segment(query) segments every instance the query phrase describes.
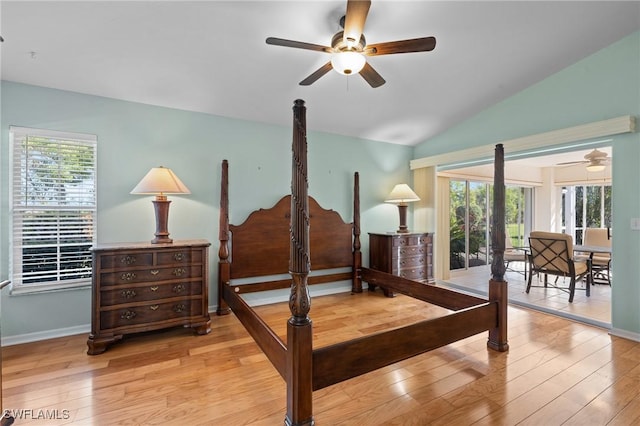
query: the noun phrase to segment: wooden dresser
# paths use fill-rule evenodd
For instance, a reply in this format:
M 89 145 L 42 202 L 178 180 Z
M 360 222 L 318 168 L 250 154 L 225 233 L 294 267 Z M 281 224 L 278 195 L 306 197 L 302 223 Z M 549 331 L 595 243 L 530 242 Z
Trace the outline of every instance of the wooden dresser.
M 87 341 L 89 355 L 95 355 L 104 352 L 109 344 L 121 339 L 123 335 L 177 326 L 189 326 L 199 334 L 207 334 L 210 330 L 210 317 L 208 311 L 208 250 L 210 243 L 205 240 L 182 240 L 167 244 L 136 243 L 102 244 L 93 247 L 92 310 L 91 333 Z
M 433 271 L 433 233 L 369 233 L 369 268 L 404 277 L 405 278 L 431 284 L 435 283 Z M 393 293 L 383 288 L 385 295 L 393 297 Z M 370 290 L 375 290 L 375 285 L 369 285 Z

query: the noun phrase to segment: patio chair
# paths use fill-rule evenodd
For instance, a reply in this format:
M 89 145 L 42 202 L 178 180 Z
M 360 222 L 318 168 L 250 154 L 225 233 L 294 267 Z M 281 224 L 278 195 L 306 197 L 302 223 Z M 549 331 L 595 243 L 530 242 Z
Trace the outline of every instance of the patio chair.
M 548 287 L 548 275 L 553 275 L 557 277 L 564 277 L 570 280 L 569 287 L 560 287 L 554 284 L 553 287 L 569 292 L 569 303 L 573 302 L 576 288 L 576 281 L 581 280 L 585 283 L 586 296 L 590 297 L 590 287 L 592 278 L 591 271 L 591 262 L 589 258 L 579 261 L 574 259 L 572 236 L 560 233 L 534 231 L 529 235 L 530 251 L 530 270 L 526 293 L 529 293 L 532 283 L 532 275 L 537 274 L 544 274 L 544 286 L 532 286 L 536 287 Z
M 508 231 L 505 231 L 505 248 L 504 255 L 505 269 L 521 273 L 523 273 L 525 281 L 527 279 L 527 275 L 528 253 L 525 248 L 514 248 Z M 510 264 L 513 262 L 522 262 L 524 266 L 524 271 L 514 270 L 516 269 L 510 269 Z
M 606 284 L 611 285 L 611 273 L 610 269 L 611 261 L 611 255 L 608 253 L 590 253 L 593 277 L 592 284 Z M 583 239 L 583 244 L 586 246 L 599 246 L 611 248 L 611 239 L 609 230 L 606 228 L 586 228 Z M 584 255 L 579 257 L 584 258 Z

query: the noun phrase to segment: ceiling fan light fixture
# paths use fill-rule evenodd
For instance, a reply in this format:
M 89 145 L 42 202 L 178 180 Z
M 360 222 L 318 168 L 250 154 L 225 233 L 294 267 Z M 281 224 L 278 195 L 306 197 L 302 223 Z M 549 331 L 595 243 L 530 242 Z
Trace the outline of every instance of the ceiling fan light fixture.
M 354 51 L 343 51 L 332 54 L 331 63 L 334 70 L 344 75 L 351 75 L 359 73 L 366 63 L 366 58 L 361 53 Z
M 598 163 L 591 163 L 593 164 L 589 164 L 586 166 L 586 170 L 590 172 L 599 172 L 604 170 L 606 166 L 602 164 Z

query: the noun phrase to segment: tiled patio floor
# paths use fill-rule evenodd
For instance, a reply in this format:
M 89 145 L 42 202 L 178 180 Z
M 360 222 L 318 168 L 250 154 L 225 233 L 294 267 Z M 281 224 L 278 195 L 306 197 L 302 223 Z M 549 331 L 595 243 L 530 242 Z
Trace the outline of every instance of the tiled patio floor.
M 509 287 L 509 302 L 515 304 L 559 315 L 605 328 L 611 328 L 611 287 L 607 285 L 594 285 L 591 289 L 591 297 L 586 297 L 583 282 L 578 282 L 573 303 L 568 302 L 568 293 L 552 287 L 544 288 L 538 288 L 532 287 L 529 294 L 525 293 L 526 283 L 522 274 L 517 272 L 507 271 L 505 277 Z M 473 267 L 468 270 L 452 270 L 449 278 L 446 282 L 438 281 L 439 285 L 448 286 L 468 291 L 473 293 L 486 295 L 490 276 L 490 265 Z M 568 286 L 568 280 L 566 284 L 561 277 L 557 283 L 562 286 Z M 550 277 L 551 283 L 556 277 Z

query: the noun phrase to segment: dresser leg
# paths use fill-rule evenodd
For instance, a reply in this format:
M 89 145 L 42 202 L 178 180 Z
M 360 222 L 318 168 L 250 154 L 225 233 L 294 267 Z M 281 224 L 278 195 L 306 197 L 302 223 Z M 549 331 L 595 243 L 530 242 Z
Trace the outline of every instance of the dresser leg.
M 391 298 L 395 297 L 395 293 L 391 290 L 385 287 L 381 287 L 385 296 Z
M 199 335 L 205 335 L 211 332 L 210 324 L 211 324 L 210 320 L 206 322 L 207 323 L 192 325 L 191 328 Z
M 87 353 L 89 355 L 96 355 L 101 354 L 106 351 L 107 347 L 111 344 L 114 343 L 122 338 L 122 335 L 106 337 L 97 337 L 93 335 L 90 335 L 87 341 L 88 350 Z

